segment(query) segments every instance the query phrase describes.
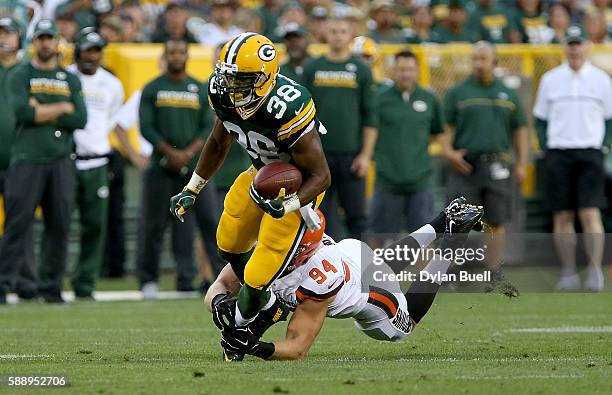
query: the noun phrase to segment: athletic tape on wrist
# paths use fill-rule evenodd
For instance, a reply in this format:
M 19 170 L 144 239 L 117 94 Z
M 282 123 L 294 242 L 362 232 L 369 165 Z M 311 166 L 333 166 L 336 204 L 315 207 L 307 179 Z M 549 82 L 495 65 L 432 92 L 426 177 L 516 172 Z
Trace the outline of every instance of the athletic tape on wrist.
M 196 173 L 194 172 L 189 182 L 186 187 L 187 188 L 197 194 L 199 194 L 206 184 L 209 181 L 201 177 Z
M 283 201 L 283 205 L 285 213 L 286 214 L 300 209 L 301 205 L 299 199 L 297 195 L 293 195 L 287 199 Z

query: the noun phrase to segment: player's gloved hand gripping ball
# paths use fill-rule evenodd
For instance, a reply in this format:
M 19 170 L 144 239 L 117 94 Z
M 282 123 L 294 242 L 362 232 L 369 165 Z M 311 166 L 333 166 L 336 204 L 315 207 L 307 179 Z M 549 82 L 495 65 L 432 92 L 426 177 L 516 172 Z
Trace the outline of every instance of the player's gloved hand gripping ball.
M 302 174 L 296 167 L 291 164 L 282 162 L 276 162 L 267 165 L 259 169 L 250 187 L 250 196 L 260 208 L 269 214 L 274 218 L 280 218 L 286 214 L 293 211 L 299 210 L 301 206 L 299 199 L 296 194 L 302 183 Z

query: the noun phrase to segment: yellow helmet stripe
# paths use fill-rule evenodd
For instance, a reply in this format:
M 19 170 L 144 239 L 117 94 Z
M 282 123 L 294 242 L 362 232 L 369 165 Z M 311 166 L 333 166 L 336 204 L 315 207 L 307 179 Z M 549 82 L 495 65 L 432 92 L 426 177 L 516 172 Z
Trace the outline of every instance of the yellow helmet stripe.
M 225 59 L 225 63 L 231 64 L 235 64 L 237 55 L 240 48 L 246 41 L 249 38 L 256 35 L 256 33 L 252 33 L 246 32 L 248 33 L 243 33 L 234 38 L 230 45 L 229 44 Z

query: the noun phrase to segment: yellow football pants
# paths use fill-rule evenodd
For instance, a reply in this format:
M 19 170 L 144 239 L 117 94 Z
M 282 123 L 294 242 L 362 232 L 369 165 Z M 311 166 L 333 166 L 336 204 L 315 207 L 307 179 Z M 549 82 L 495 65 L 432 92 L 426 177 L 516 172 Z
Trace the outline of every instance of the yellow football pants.
M 244 280 L 247 285 L 257 289 L 264 290 L 279 276 L 289 263 L 306 229 L 305 225 L 298 211 L 289 213 L 279 219 L 275 219 L 261 209 L 251 198 L 249 194 L 249 188 L 257 172 L 252 166 L 237 177 L 226 196 L 224 203 L 224 209 L 217 230 L 217 240 L 218 248 L 222 251 L 235 254 L 245 253 L 251 250 L 256 242 L 255 250 L 245 266 Z M 317 197 L 314 208 L 318 207 L 323 198 L 324 192 Z

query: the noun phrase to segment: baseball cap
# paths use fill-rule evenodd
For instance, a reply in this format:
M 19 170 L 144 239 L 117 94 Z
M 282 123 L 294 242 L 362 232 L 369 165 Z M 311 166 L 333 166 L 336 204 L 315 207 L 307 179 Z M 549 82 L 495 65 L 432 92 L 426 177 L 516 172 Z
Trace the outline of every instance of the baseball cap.
M 584 30 L 580 26 L 576 25 L 573 25 L 567 28 L 565 35 L 565 41 L 567 44 L 578 43 L 582 43 L 585 41 L 586 37 Z
M 97 32 L 92 29 L 83 29 L 90 31 L 85 31 L 80 34 L 76 41 L 76 44 L 80 50 L 84 51 L 96 47 L 101 49 L 106 46 L 106 42 Z
M 15 32 L 21 34 L 21 27 L 19 23 L 14 19 L 10 17 L 6 16 L 8 17 L 4 17 L 0 18 L 0 29 L 4 29 L 10 32 Z
M 395 9 L 396 5 L 395 4 L 392 0 L 374 0 L 371 5 L 370 8 L 370 12 L 376 12 L 382 9 Z
M 58 35 L 57 27 L 54 21 L 47 19 L 41 19 L 36 25 L 34 31 L 33 38 L 37 38 L 43 35 L 48 35 L 54 37 Z
M 311 17 L 315 19 L 324 19 L 328 17 L 328 12 L 326 8 L 322 6 L 317 6 L 312 9 L 311 13 Z
M 280 28 L 282 29 L 282 33 L 281 35 L 283 39 L 293 35 L 296 36 L 306 36 L 307 32 L 304 28 L 304 27 L 296 23 L 290 23 Z

